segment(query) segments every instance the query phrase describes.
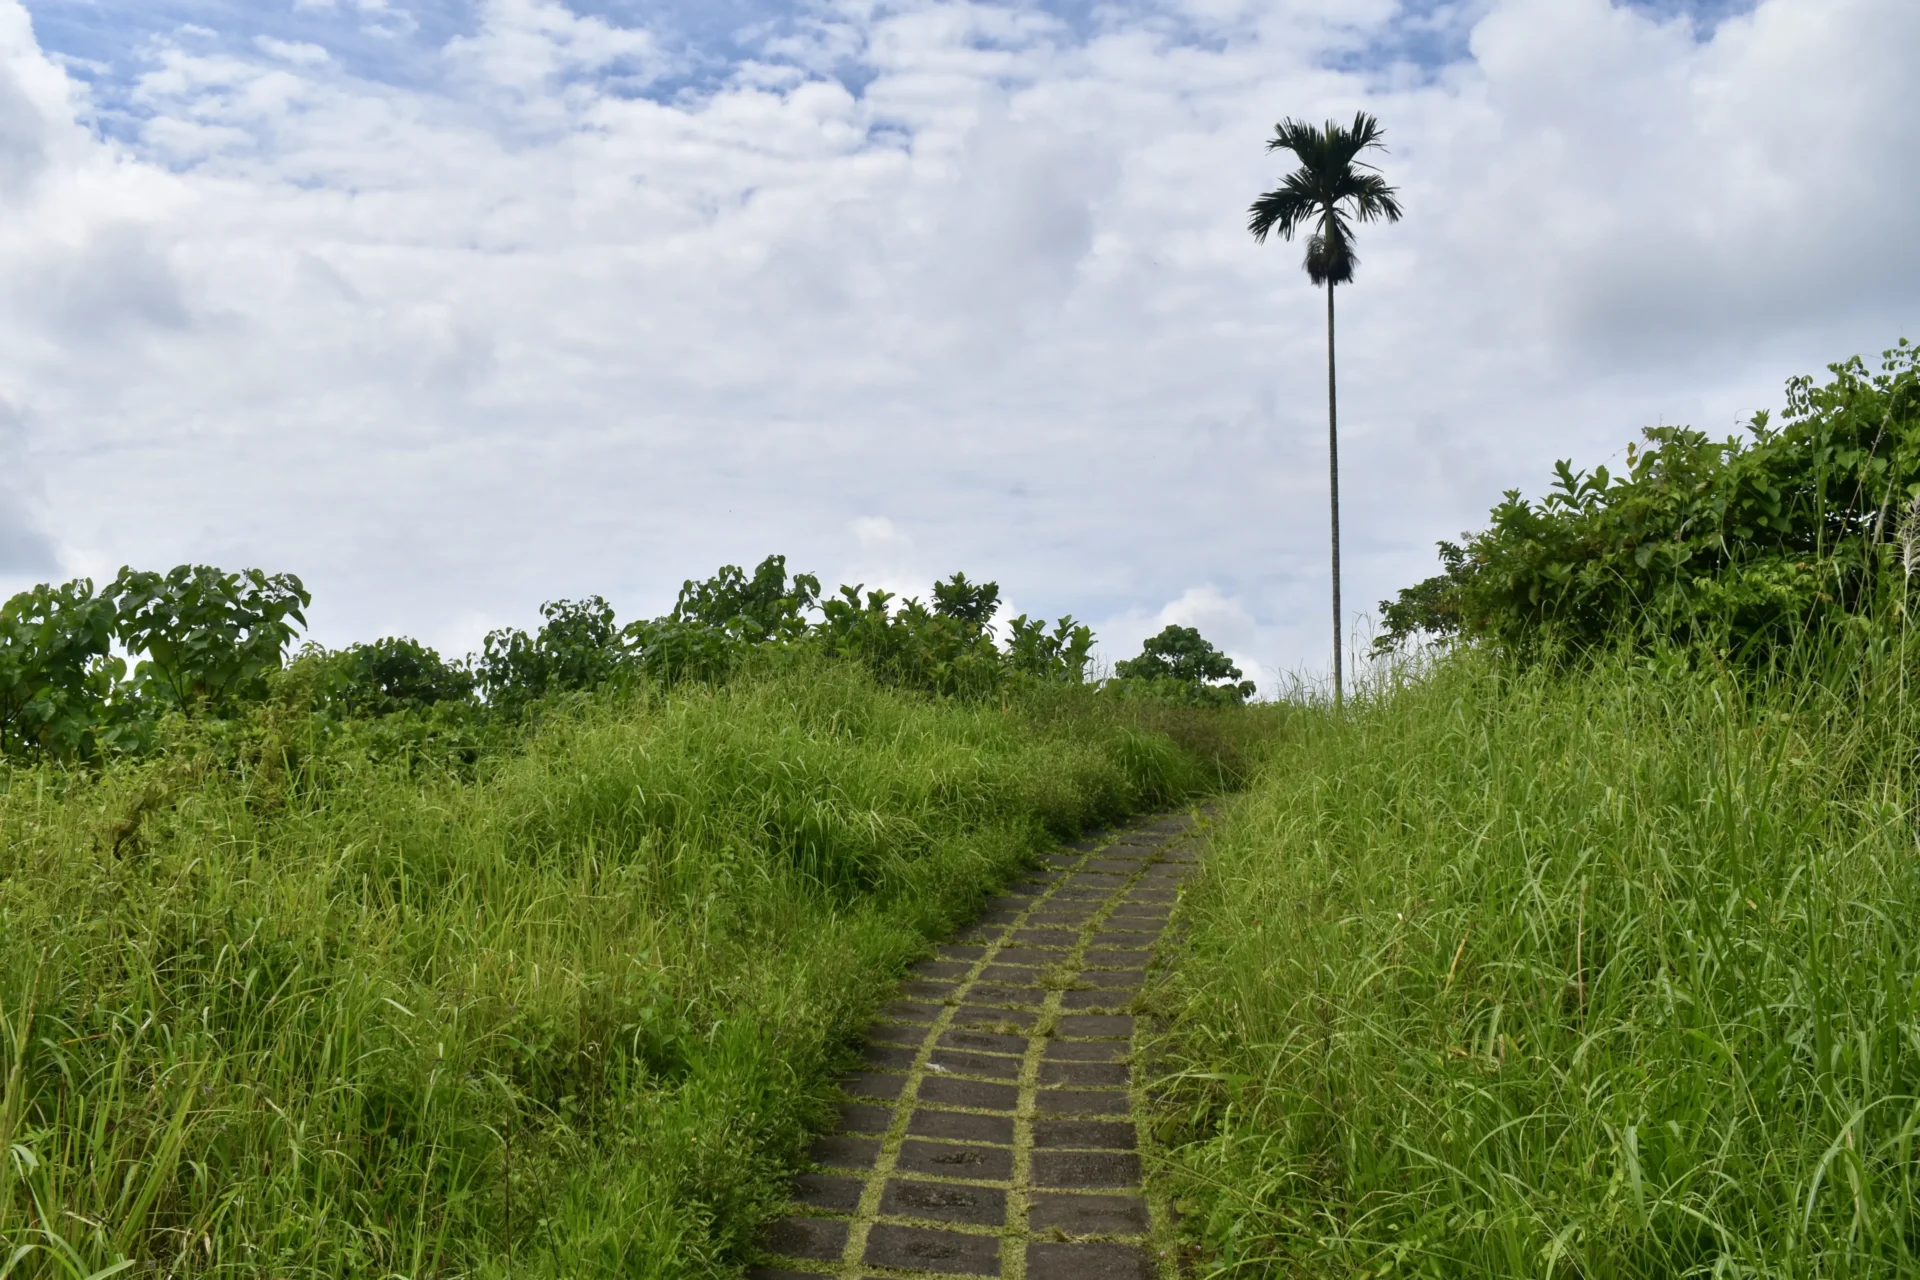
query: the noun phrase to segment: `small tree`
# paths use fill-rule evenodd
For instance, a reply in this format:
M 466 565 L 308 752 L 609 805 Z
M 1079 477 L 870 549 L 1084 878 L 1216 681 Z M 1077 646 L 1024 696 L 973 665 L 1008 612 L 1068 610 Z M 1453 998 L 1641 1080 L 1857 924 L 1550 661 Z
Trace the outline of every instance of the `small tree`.
M 555 692 L 586 690 L 611 680 L 623 664 L 627 651 L 610 605 L 598 595 L 581 600 L 549 601 L 540 607 L 545 622 L 533 636 L 518 629 L 499 629 L 484 637 L 483 650 L 475 665 L 477 676 L 491 706 L 513 708 Z
M 1145 642 L 1140 656 L 1115 664 L 1115 674 L 1121 681 L 1137 681 L 1170 689 L 1196 701 L 1244 703 L 1256 690 L 1254 682 L 1241 679 L 1242 671 L 1193 628 L 1170 625 Z
M 223 709 L 234 700 L 262 696 L 267 674 L 280 669 L 288 645 L 305 622 L 303 610 L 312 600 L 297 576 L 289 574 L 268 575 L 256 568 L 230 574 L 208 565 L 181 565 L 164 575 L 123 568 L 110 590 L 118 602 L 116 634 L 132 653 L 145 654 L 133 677 L 142 691 L 191 715 L 203 709 Z
M 124 673 L 124 663 L 110 653 L 118 612 L 110 593 L 95 594 L 91 580 L 79 579 L 57 587 L 44 584 L 12 597 L 0 609 L 0 755 L 23 755 L 35 749 L 61 756 L 89 755 L 109 723 L 109 706 L 117 682 Z
M 471 700 L 477 679 L 464 663 L 448 663 L 433 649 L 409 638 L 388 637 L 371 643 L 356 644 L 326 658 L 333 666 L 337 682 L 331 696 L 348 715 L 383 716 L 406 710 L 421 710 L 442 703 Z

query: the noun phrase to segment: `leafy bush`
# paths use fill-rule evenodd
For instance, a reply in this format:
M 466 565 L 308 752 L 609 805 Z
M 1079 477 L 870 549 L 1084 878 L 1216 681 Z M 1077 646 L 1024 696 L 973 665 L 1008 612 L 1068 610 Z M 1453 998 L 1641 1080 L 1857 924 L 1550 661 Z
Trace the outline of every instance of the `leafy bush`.
M 120 617 L 112 593 L 95 593 L 91 580 L 78 579 L 58 587 L 42 585 L 10 598 L 0 609 L 0 756 L 20 756 L 36 749 L 63 758 L 92 756 L 97 740 L 111 733 L 114 688 L 124 673 L 124 663 L 109 652 Z
M 1115 663 L 1115 674 L 1122 691 L 1139 696 L 1157 696 L 1204 704 L 1237 705 L 1245 702 L 1256 690 L 1255 683 L 1241 679 L 1242 671 L 1193 628 L 1170 625 L 1144 643 L 1140 656 Z
M 347 715 L 373 717 L 389 715 L 408 710 L 421 710 L 443 703 L 467 702 L 475 695 L 476 675 L 465 665 L 447 662 L 433 649 L 408 638 L 389 637 L 370 643 L 353 645 L 329 656 L 334 680 L 329 692 L 332 699 Z
M 1920 564 L 1920 350 L 1903 339 L 1874 374 L 1858 359 L 1832 366 L 1824 386 L 1803 377 L 1788 382 L 1784 427 L 1756 414 L 1746 439 L 1712 440 L 1698 430 L 1649 427 L 1619 476 L 1600 466 L 1589 474 L 1558 463 L 1554 492 L 1535 504 L 1511 490 L 1493 511 L 1489 528 L 1459 544 L 1441 543 L 1444 572 L 1383 603 L 1383 651 L 1423 637 L 1483 639 L 1529 655 L 1559 644 L 1580 650 L 1617 642 L 1679 641 L 1763 663 L 1806 631 L 1904 616 L 1907 578 Z
M 751 579 L 737 566 L 725 565 L 714 577 L 703 582 L 685 581 L 668 622 L 706 626 L 748 643 L 798 639 L 807 632 L 806 610 L 817 606 L 821 591 L 819 580 L 811 574 L 797 574 L 788 583 L 785 555 L 769 555 L 757 566 Z
M 553 693 L 591 689 L 610 681 L 624 665 L 625 652 L 611 606 L 598 595 L 582 600 L 553 600 L 540 606 L 545 623 L 532 635 L 517 629 L 500 629 L 487 634 L 475 666 L 478 681 L 490 704 L 514 710 Z
M 181 565 L 164 575 L 123 569 L 111 588 L 117 607 L 116 636 L 131 652 L 147 655 L 135 668 L 134 679 L 141 692 L 189 715 L 228 708 L 235 700 L 258 698 L 264 691 L 266 674 L 280 669 L 287 647 L 305 621 L 302 609 L 312 602 L 297 576 L 285 573 L 270 576 L 255 568 L 232 574 L 207 565 Z

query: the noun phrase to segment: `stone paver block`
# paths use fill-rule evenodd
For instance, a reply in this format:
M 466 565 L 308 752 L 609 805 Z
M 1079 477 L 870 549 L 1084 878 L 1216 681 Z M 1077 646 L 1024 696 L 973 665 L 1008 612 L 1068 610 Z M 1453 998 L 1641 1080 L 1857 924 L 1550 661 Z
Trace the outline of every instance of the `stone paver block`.
M 865 1183 L 859 1177 L 813 1173 L 801 1174 L 795 1181 L 794 1203 L 832 1212 L 851 1213 L 857 1211 Z
M 1112 889 L 1104 886 L 1080 884 L 1069 882 L 1056 890 L 1053 901 L 1059 904 L 1079 906 L 1102 901 L 1112 893 Z
M 911 1068 L 918 1052 L 917 1047 L 881 1044 L 867 1046 L 861 1055 L 868 1066 L 877 1070 L 907 1071 Z
M 839 1128 L 842 1132 L 858 1134 L 878 1134 L 886 1132 L 891 1123 L 893 1112 L 888 1108 L 870 1104 L 848 1102 L 839 1105 Z
M 1171 904 L 1177 900 L 1178 895 L 1176 890 L 1169 888 L 1138 887 L 1129 893 L 1127 901 L 1135 903 L 1164 903 Z
M 1111 921 L 1108 926 L 1095 933 L 1089 941 L 1090 947 L 1096 949 L 1120 948 L 1125 949 L 1138 949 L 1142 947 L 1142 934 L 1149 936 L 1158 930 L 1158 925 L 1148 926 L 1140 930 L 1113 929 Z
M 850 1096 L 872 1098 L 890 1101 L 899 1097 L 905 1083 L 905 1077 L 872 1072 L 861 1072 L 843 1079 L 840 1083 L 841 1089 Z
M 1019 1075 L 1021 1061 L 1017 1058 L 943 1049 L 935 1052 L 929 1059 L 928 1067 L 930 1071 L 1012 1080 Z
M 1036 976 L 1036 966 L 997 963 L 984 966 L 979 976 L 982 982 L 1024 984 L 1033 982 Z
M 914 977 L 946 980 L 963 978 L 971 969 L 971 963 L 960 960 L 929 960 L 916 963 L 909 968 Z
M 1085 954 L 1083 964 L 1089 968 L 1126 968 L 1143 967 L 1151 957 L 1151 950 L 1143 948 L 1090 948 Z
M 1116 1116 L 1128 1114 L 1129 1100 L 1127 1093 L 1119 1091 L 1064 1089 L 1041 1089 L 1035 1094 L 1036 1114 L 1051 1116 Z
M 976 1275 L 997 1276 L 1000 1272 L 1000 1238 L 993 1235 L 974 1235 L 889 1224 L 877 1224 L 870 1231 L 863 1261 L 870 1265 Z
M 1031 1157 L 1031 1181 L 1035 1187 L 1053 1189 L 1101 1189 L 1138 1187 L 1141 1179 L 1141 1163 L 1138 1155 L 1132 1152 L 1110 1151 L 1036 1150 Z
M 1046 993 L 1042 988 L 1027 986 L 1011 986 L 995 984 L 977 984 L 969 989 L 967 998 L 971 1001 L 988 1004 L 1002 1004 L 1019 1007 L 1036 1007 L 1044 1001 Z
M 1034 1120 L 1032 1128 L 1034 1148 L 1047 1150 L 1078 1149 L 1131 1151 L 1137 1148 L 1138 1139 L 1135 1125 L 1125 1122 L 1083 1120 Z
M 1035 913 L 1032 918 L 1032 925 L 1056 928 L 1071 927 L 1075 929 L 1091 920 L 1098 910 L 1097 905 L 1090 904 L 1084 907 L 1068 905 L 1047 908 Z
M 1069 883 L 1112 889 L 1125 884 L 1128 878 L 1128 874 L 1115 874 L 1110 872 L 1084 869 L 1069 876 Z
M 890 1179 L 884 1190 L 879 1210 L 881 1215 L 933 1220 L 999 1228 L 1006 1223 L 1007 1192 L 1002 1188 L 904 1180 Z
M 823 1273 L 794 1271 L 786 1269 L 758 1266 L 747 1269 L 746 1280 L 830 1280 Z
M 985 955 L 987 949 L 984 945 L 974 944 L 945 944 L 936 948 L 936 954 L 943 959 L 952 960 L 977 961 Z
M 1112 1062 L 1130 1056 L 1131 1046 L 1125 1042 L 1113 1041 L 1075 1041 L 1049 1040 L 1046 1045 L 1043 1056 L 1045 1061 Z
M 909 980 L 901 984 L 901 990 L 906 994 L 917 999 L 936 1002 L 945 1000 L 952 996 L 958 988 L 958 983 L 926 980 Z
M 1003 1181 L 1011 1177 L 1013 1152 L 1004 1148 L 956 1144 L 910 1139 L 902 1144 L 896 1162 L 896 1169 L 903 1172 L 984 1181 Z
M 876 1159 L 881 1145 L 879 1139 L 832 1135 L 816 1139 L 811 1151 L 811 1157 L 816 1163 L 831 1167 L 857 1169 L 871 1168 Z
M 766 1231 L 761 1245 L 769 1252 L 784 1257 L 839 1262 L 846 1245 L 850 1224 L 844 1220 L 817 1218 L 790 1217 L 775 1222 Z
M 886 1018 L 904 1022 L 917 1023 L 926 1023 L 934 1021 L 943 1009 L 941 1005 L 928 1002 L 899 1000 L 890 1003 L 881 1010 L 881 1015 Z
M 990 1030 L 1003 1033 L 1024 1032 L 1030 1031 L 1037 1025 L 1039 1016 L 1035 1013 L 972 1005 L 963 1005 L 956 1012 L 953 1022 L 955 1026 Z
M 1079 980 L 1098 988 L 1107 989 L 1136 989 L 1144 985 L 1146 975 L 1144 969 L 1101 969 L 1087 971 L 1081 975 Z
M 917 1046 L 922 1043 L 927 1033 L 927 1028 L 923 1025 L 879 1023 L 870 1028 L 868 1034 L 870 1040 L 877 1042 L 898 1045 Z
M 963 1142 L 1011 1145 L 1014 1140 L 1014 1121 L 1011 1116 L 991 1115 L 923 1109 L 918 1109 L 912 1114 L 907 1131 L 911 1136 Z
M 1078 944 L 1079 936 L 1078 931 L 1057 927 L 1053 928 L 1030 928 L 1015 930 L 1011 936 L 1013 942 L 1027 946 L 1045 948 L 1072 948 Z
M 1030 1199 L 1029 1226 L 1032 1230 L 1058 1229 L 1072 1235 L 1139 1235 L 1150 1231 L 1150 1217 L 1145 1199 L 1136 1195 L 1090 1194 L 1037 1192 Z
M 1016 1086 L 947 1077 L 932 1076 L 923 1078 L 917 1095 L 922 1102 L 988 1111 L 1012 1112 L 1016 1107 L 1018 1092 Z
M 1144 921 L 1156 924 L 1162 924 L 1171 917 L 1171 907 L 1156 904 L 1142 903 L 1122 902 L 1115 907 L 1108 921 L 1116 928 L 1121 921 Z
M 1037 1082 L 1042 1085 L 1060 1085 L 1084 1087 L 1124 1087 L 1131 1082 L 1130 1067 L 1121 1063 L 1073 1062 L 1048 1062 L 1041 1063 Z
M 1007 903 L 999 903 L 988 908 L 978 919 L 977 923 L 983 925 L 1006 924 L 1012 923 L 1028 910 L 1027 906 Z
M 1149 1252 L 1141 1246 L 1109 1243 L 1063 1243 L 1033 1242 L 1028 1245 L 1026 1253 L 1026 1274 L 1030 1280 L 1153 1280 L 1156 1270 Z
M 1129 1038 L 1133 1031 L 1133 1018 L 1125 1015 L 1086 1014 L 1064 1016 L 1059 1019 L 1057 1033 L 1060 1037 L 1075 1038 Z
M 1004 947 L 995 955 L 996 963 L 1032 966 L 1043 966 L 1057 963 L 1062 959 L 1056 950 L 1015 945 Z
M 1064 992 L 1061 1004 L 1062 1009 L 1071 1011 L 1104 1010 L 1120 1011 L 1126 1008 L 1134 997 L 1131 990 L 1113 990 L 1093 989 Z
M 956 936 L 955 941 L 968 944 L 988 945 L 1002 940 L 1007 932 L 1007 925 L 975 925 L 964 930 Z
M 938 1042 L 938 1047 L 980 1052 L 1019 1055 L 1026 1051 L 1028 1040 L 1024 1036 L 959 1029 L 944 1032 Z

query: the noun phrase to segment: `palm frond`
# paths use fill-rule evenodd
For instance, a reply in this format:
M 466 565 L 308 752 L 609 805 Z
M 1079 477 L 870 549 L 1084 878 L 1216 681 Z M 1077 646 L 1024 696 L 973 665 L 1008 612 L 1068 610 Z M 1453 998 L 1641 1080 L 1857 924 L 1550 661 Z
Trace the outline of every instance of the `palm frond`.
M 1264 243 L 1269 233 L 1277 230 L 1283 239 L 1291 239 L 1298 228 L 1310 220 L 1319 212 L 1320 204 L 1315 194 L 1297 172 L 1284 179 L 1281 186 L 1260 195 L 1249 208 L 1249 229 L 1257 242 Z

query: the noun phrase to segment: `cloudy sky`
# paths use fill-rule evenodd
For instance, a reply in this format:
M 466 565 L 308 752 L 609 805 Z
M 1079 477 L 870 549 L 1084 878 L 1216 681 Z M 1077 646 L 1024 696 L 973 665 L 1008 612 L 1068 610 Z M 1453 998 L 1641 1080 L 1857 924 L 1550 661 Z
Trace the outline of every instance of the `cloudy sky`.
M 1506 487 L 1539 493 L 1553 458 L 1606 462 L 1645 424 L 1680 422 L 1722 432 L 1779 399 L 1783 378 L 1920 333 L 1920 4 L 1906 0 L 400 0 L 0 0 L 0 587 L 191 561 L 299 572 L 315 594 L 314 635 L 329 644 L 399 632 L 463 653 L 492 625 L 532 623 L 541 600 L 600 592 L 627 618 L 663 612 L 683 578 L 778 551 L 828 579 L 913 590 L 957 568 L 999 580 L 1014 609 L 1093 620 L 1114 658 L 1168 621 L 1197 624 L 1267 682 L 1327 665 L 1324 314 L 1293 245 L 1250 241 L 1245 205 L 1283 170 L 1262 148 L 1277 118 L 1379 115 L 1408 219 L 1364 236 L 1360 281 L 1339 295 L 1348 622 L 1432 568 L 1432 542 L 1475 525 Z

